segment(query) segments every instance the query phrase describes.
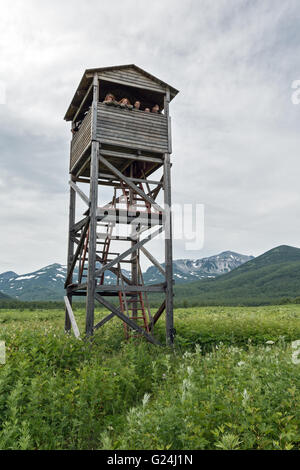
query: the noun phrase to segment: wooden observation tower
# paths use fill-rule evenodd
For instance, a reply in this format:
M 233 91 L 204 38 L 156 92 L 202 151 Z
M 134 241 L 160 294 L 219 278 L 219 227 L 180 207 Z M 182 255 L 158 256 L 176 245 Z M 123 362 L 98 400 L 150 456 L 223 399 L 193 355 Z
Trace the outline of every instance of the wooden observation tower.
M 117 66 L 86 70 L 65 116 L 65 120 L 72 123 L 72 135 L 70 158 L 70 192 L 68 258 L 68 271 L 65 285 L 66 291 L 66 331 L 70 331 L 74 318 L 72 311 L 72 296 L 86 296 L 86 334 L 91 335 L 113 317 L 118 317 L 123 323 L 126 337 L 143 335 L 150 343 L 159 344 L 154 335 L 154 326 L 165 310 L 166 320 L 166 341 L 169 346 L 174 342 L 173 303 L 172 243 L 170 155 L 172 151 L 169 104 L 179 91 L 135 65 Z M 145 283 L 140 264 L 141 256 L 146 256 L 163 276 L 163 282 L 158 284 Z M 161 265 L 147 247 L 147 243 L 161 233 L 165 250 L 165 266 Z M 98 323 L 94 316 L 95 300 L 108 309 L 108 315 Z M 159 309 L 151 312 L 149 300 L 154 293 L 159 293 L 164 299 Z M 78 220 L 76 196 L 85 206 Z M 158 202 L 162 190 L 164 196 L 162 206 Z

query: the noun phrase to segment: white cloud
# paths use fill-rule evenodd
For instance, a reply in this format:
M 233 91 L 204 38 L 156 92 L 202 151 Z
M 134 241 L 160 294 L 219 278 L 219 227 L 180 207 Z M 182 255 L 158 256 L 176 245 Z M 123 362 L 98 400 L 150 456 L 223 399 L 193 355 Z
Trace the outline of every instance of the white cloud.
M 204 249 L 199 253 L 184 252 L 184 243 L 175 242 L 175 258 L 199 257 L 229 249 L 249 254 L 258 254 L 280 243 L 298 244 L 298 208 L 300 201 L 297 177 L 299 170 L 299 120 L 300 106 L 291 105 L 291 83 L 300 78 L 298 59 L 298 2 L 260 1 L 170 1 L 121 0 L 80 2 L 76 0 L 54 1 L 47 3 L 36 0 L 12 0 L 1 6 L 0 28 L 3 33 L 0 39 L 1 60 L 0 81 L 6 85 L 6 105 L 0 105 L 0 191 L 1 246 L 6 248 L 2 251 L 0 270 L 13 269 L 19 272 L 27 272 L 53 262 L 65 262 L 66 248 L 68 193 L 68 148 L 70 137 L 69 127 L 61 120 L 85 68 L 133 62 L 174 85 L 180 92 L 170 107 L 173 120 L 173 202 L 206 204 L 206 239 Z

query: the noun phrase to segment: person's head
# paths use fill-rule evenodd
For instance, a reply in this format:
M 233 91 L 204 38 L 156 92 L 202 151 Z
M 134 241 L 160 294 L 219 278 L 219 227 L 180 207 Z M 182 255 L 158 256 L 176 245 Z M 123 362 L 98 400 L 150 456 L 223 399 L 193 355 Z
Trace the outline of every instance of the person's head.
M 145 112 L 150 112 L 150 108 L 146 107 L 148 108 L 145 108 Z
M 129 105 L 131 104 L 128 98 L 124 97 L 126 98 L 124 98 L 120 100 L 120 104 Z
M 134 105 L 135 109 L 140 109 L 140 105 L 141 105 L 140 101 L 136 100 L 138 101 L 135 101 Z
M 153 105 L 152 112 L 154 113 L 158 113 L 160 109 L 158 104 L 157 103 L 154 107 Z
M 109 93 L 105 96 L 105 97 L 104 101 L 106 102 L 110 102 L 115 100 L 115 98 L 113 94 Z

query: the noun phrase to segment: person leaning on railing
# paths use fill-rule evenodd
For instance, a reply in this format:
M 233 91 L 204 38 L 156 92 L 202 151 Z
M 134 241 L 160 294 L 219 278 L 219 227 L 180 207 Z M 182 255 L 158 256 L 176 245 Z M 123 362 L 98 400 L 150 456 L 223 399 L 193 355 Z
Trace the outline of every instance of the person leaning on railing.
M 129 99 L 125 97 L 123 98 L 119 101 L 119 105 L 122 107 L 131 109 L 134 107 L 131 104 Z

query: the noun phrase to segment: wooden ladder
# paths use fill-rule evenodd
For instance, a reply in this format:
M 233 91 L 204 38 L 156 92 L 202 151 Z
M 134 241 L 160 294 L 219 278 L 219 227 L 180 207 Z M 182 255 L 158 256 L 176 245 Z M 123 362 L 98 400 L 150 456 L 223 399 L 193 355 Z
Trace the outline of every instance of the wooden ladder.
M 125 289 L 120 264 L 118 265 L 120 284 L 119 299 L 121 312 L 136 323 L 148 333 L 150 333 L 150 328 L 146 312 L 145 305 L 143 297 L 142 292 L 138 292 L 136 296 L 127 297 Z M 131 328 L 125 323 L 124 325 L 125 339 L 140 337 L 144 336 Z

